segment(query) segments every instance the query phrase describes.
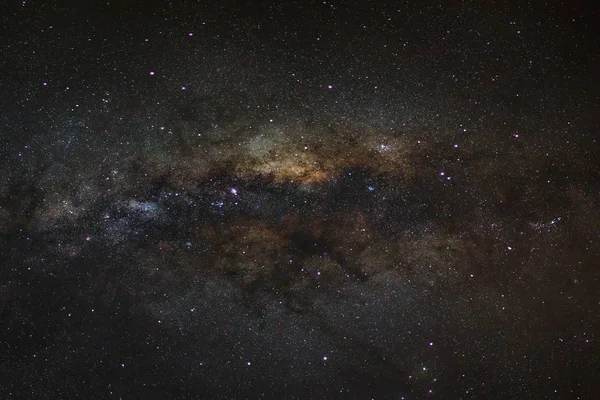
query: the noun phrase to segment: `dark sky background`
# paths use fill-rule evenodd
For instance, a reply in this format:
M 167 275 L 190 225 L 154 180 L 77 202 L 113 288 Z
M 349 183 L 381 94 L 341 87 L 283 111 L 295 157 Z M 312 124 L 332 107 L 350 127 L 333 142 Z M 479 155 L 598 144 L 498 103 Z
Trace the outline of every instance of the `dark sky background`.
M 0 26 L 0 398 L 13 399 L 430 399 L 597 399 L 600 371 L 600 243 L 600 40 L 594 29 L 600 15 L 585 2 L 461 1 L 430 2 L 332 1 L 127 1 L 21 1 L 3 3 Z

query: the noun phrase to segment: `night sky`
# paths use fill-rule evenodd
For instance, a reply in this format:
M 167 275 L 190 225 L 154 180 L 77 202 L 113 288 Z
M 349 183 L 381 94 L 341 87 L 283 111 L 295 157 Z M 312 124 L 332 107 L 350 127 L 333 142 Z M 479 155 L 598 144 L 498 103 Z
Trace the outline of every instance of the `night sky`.
M 0 399 L 600 399 L 600 37 L 595 33 L 600 13 L 578 1 L 445 1 L 441 2 L 323 1 L 57 1 L 11 0 L 2 3 L 0 39 Z

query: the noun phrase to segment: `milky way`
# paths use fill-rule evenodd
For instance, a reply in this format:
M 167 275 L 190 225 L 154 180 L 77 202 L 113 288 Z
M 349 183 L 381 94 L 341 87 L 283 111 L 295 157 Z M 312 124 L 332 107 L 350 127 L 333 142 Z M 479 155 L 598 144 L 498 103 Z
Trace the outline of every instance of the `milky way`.
M 370 399 L 469 398 L 592 398 L 598 369 L 598 228 L 600 224 L 597 126 L 589 113 L 596 99 L 583 89 L 586 79 L 569 75 L 574 67 L 565 60 L 588 27 L 559 19 L 560 9 L 538 16 L 520 8 L 453 11 L 424 6 L 427 12 L 328 3 L 300 5 L 271 4 L 256 8 L 192 7 L 190 11 L 152 4 L 138 20 L 135 3 L 78 10 L 24 3 L 14 7 L 13 35 L 2 50 L 20 66 L 5 73 L 10 83 L 1 145 L 0 204 L 0 310 L 2 319 L 0 376 L 10 377 L 0 390 L 3 398 L 343 398 Z M 338 17 L 328 28 L 301 19 L 324 22 L 331 11 Z M 577 52 L 578 71 L 595 59 Z M 454 18 L 471 20 L 475 39 Z M 81 30 L 87 17 L 91 22 L 90 33 Z M 552 46 L 544 36 L 562 37 Z M 462 66 L 460 53 L 471 60 Z

